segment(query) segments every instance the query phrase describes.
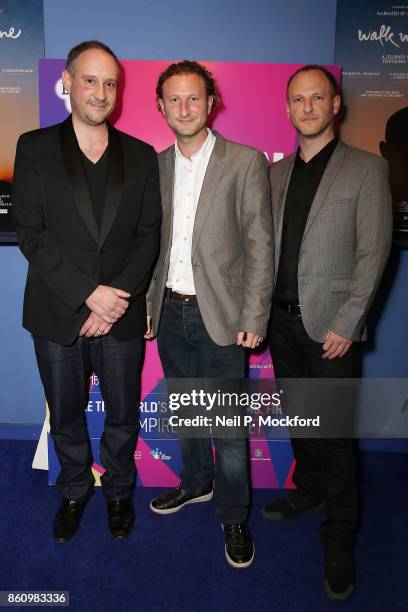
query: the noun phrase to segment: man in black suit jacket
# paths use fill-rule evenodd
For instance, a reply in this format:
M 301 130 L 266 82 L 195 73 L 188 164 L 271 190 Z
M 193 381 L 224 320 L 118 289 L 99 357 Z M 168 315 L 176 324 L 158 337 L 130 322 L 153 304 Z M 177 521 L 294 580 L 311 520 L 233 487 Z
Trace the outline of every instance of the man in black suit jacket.
M 61 543 L 72 537 L 78 527 L 86 502 L 93 490 L 92 459 L 84 412 L 88 402 L 89 376 L 93 370 L 98 376 L 106 410 L 104 431 L 101 441 L 101 459 L 106 471 L 101 480 L 107 503 L 110 531 L 115 538 L 122 539 L 130 533 L 134 520 L 132 493 L 135 480 L 134 452 L 139 428 L 139 377 L 146 324 L 145 294 L 158 249 L 161 213 L 157 161 L 152 147 L 112 127 L 106 120 L 115 106 L 119 69 L 118 59 L 110 49 L 98 41 L 87 41 L 70 50 L 62 81 L 70 96 L 73 115 L 61 124 L 23 134 L 18 142 L 14 178 L 14 216 L 19 245 L 29 262 L 24 304 L 23 326 L 33 334 L 38 364 L 50 411 L 51 432 L 62 469 L 56 483 L 64 498 L 54 521 L 54 539 Z

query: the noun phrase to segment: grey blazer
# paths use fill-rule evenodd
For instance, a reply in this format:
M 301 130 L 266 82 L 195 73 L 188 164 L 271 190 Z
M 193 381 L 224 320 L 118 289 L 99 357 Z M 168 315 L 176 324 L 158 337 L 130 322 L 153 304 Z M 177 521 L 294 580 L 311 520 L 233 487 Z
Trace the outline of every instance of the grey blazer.
M 210 337 L 219 345 L 225 346 L 236 342 L 237 331 L 247 331 L 265 336 L 269 317 L 274 273 L 274 258 L 273 233 L 267 160 L 262 153 L 254 149 L 225 140 L 215 132 L 216 140 L 204 179 L 198 204 L 192 239 L 192 262 L 195 287 L 200 311 Z M 157 333 L 161 314 L 169 265 L 173 226 L 173 203 L 175 156 L 174 145 L 159 154 L 159 164 L 163 215 L 160 254 L 147 296 L 147 309 L 152 318 L 153 332 Z
M 298 267 L 298 288 L 302 319 L 308 335 L 317 342 L 323 342 L 328 329 L 353 341 L 366 340 L 366 316 L 378 285 L 390 250 L 392 231 L 392 204 L 388 183 L 386 162 L 382 158 L 339 142 L 329 161 L 313 201 L 307 221 L 301 245 Z M 272 204 L 275 233 L 275 259 L 277 272 L 280 253 L 285 199 L 295 155 L 292 155 L 272 165 L 270 169 L 270 177 L 272 189 Z

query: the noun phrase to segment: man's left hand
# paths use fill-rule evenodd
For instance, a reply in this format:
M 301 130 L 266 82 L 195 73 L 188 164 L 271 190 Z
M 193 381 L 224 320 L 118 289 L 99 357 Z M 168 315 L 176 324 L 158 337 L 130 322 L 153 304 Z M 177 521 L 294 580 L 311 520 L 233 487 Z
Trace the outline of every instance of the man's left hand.
M 346 354 L 350 347 L 353 341 L 338 335 L 332 331 L 329 330 L 325 337 L 325 342 L 323 345 L 323 350 L 325 351 L 323 355 L 323 359 L 333 359 L 338 357 L 342 357 Z
M 253 349 L 258 347 L 261 343 L 263 341 L 263 337 L 257 334 L 252 333 L 248 332 L 239 331 L 237 337 L 236 345 L 245 347 Z
M 94 336 L 98 337 L 104 335 L 108 334 L 112 327 L 112 324 L 108 324 L 100 317 L 93 312 L 91 313 L 84 323 L 79 333 L 79 336 L 93 337 Z

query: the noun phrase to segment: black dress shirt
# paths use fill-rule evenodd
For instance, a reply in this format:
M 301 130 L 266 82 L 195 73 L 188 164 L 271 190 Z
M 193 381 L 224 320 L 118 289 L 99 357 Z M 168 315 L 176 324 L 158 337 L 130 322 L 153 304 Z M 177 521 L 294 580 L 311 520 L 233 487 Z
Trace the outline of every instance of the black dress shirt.
M 300 148 L 297 152 L 287 191 L 283 221 L 281 252 L 274 299 L 280 301 L 299 305 L 298 286 L 298 264 L 300 248 L 309 212 L 322 177 L 328 162 L 338 142 L 338 138 L 334 138 L 318 153 L 307 163 L 303 161 L 300 155 Z
M 99 230 L 101 227 L 105 198 L 107 174 L 109 159 L 109 143 L 101 157 L 95 164 L 81 151 L 81 155 L 86 177 L 91 194 L 94 214 Z

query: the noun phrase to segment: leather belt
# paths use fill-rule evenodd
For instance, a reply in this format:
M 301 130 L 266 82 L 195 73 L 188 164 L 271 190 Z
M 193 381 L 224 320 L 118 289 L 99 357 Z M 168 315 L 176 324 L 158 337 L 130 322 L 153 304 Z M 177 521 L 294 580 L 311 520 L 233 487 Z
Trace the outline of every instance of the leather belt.
M 277 300 L 273 301 L 273 305 L 278 307 L 288 313 L 289 315 L 302 317 L 301 316 L 301 309 L 299 304 L 289 303 Z
M 175 299 L 181 301 L 189 301 L 194 300 L 196 299 L 196 295 L 183 294 L 176 292 L 169 288 L 167 288 L 166 291 L 166 297 L 170 298 L 171 299 Z

